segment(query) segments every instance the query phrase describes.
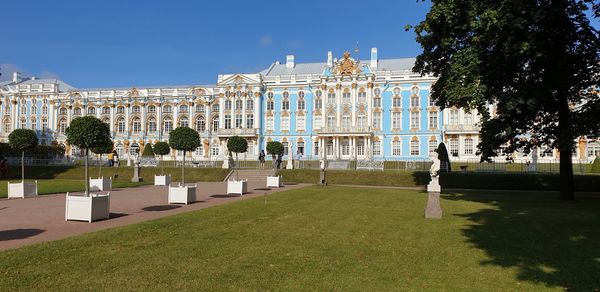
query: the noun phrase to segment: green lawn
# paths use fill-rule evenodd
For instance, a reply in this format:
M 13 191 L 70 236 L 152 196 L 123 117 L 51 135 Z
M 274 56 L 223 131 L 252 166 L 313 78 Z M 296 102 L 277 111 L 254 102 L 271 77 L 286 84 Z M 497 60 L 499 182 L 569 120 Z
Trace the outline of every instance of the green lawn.
M 85 187 L 83 180 L 55 179 L 39 179 L 38 182 L 38 195 L 72 192 L 84 191 Z M 115 181 L 112 188 L 119 188 L 139 186 L 143 185 L 152 184 L 152 181 L 148 182 L 147 181 L 139 183 L 137 183 L 126 181 Z M 8 194 L 8 190 L 7 181 L 0 181 L 0 198 L 6 198 Z M 10 180 L 10 182 L 20 182 L 20 180 Z
M 494 193 L 486 192 L 443 195 L 444 218 L 440 220 L 427 220 L 422 217 L 427 194 L 408 191 L 335 187 L 310 187 L 271 195 L 266 202 L 263 198 L 242 201 L 129 226 L 84 235 L 64 240 L 0 252 L 0 290 L 196 290 L 293 291 L 297 290 L 328 291 L 350 290 L 361 291 L 437 291 L 444 290 L 495 291 L 552 290 L 593 291 L 600 288 L 600 197 L 579 195 L 576 202 L 556 201 L 556 194 L 542 193 Z

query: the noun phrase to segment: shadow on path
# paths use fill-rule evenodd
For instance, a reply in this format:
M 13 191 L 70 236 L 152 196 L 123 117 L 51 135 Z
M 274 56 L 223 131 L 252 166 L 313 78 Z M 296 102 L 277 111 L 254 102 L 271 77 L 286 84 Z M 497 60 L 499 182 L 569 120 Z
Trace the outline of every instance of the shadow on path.
M 19 239 L 24 239 L 30 237 L 35 236 L 44 232 L 45 232 L 45 230 L 39 229 L 14 229 L 12 230 L 4 230 L 0 231 L 0 241 L 5 241 Z
M 554 193 L 521 192 L 515 193 L 495 193 L 487 191 L 443 195 L 444 200 L 462 200 L 483 203 L 490 206 L 472 213 L 453 214 L 467 219 L 473 223 L 462 230 L 467 242 L 486 253 L 489 258 L 480 265 L 492 265 L 515 269 L 517 280 L 543 283 L 550 287 L 561 287 L 568 290 L 581 291 L 597 291 L 600 287 L 600 211 L 600 197 L 579 195 L 576 202 L 559 201 Z
M 115 213 L 111 212 L 109 218 L 110 219 L 114 219 L 122 217 L 128 216 L 131 214 L 121 213 Z
M 216 195 L 212 195 L 209 197 L 216 198 L 238 198 L 241 196 L 237 195 L 223 194 L 214 194 Z
M 182 207 L 178 205 L 156 205 L 154 206 L 150 206 L 142 208 L 142 210 L 147 211 L 164 211 L 176 209 Z
M 270 188 L 256 188 L 253 190 L 262 191 L 269 191 L 272 189 Z

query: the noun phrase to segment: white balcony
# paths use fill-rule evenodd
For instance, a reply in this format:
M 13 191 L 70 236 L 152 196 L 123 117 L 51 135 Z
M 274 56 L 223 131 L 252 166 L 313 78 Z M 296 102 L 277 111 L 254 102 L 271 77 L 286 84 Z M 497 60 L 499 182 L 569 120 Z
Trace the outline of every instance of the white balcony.
M 373 131 L 371 127 L 363 126 L 365 127 L 350 126 L 352 127 L 329 127 L 318 129 L 315 130 L 317 134 L 323 135 L 324 134 L 337 134 L 352 135 L 352 134 L 356 135 L 360 135 L 371 134 Z
M 217 134 L 220 137 L 241 136 L 246 137 L 253 137 L 258 136 L 259 132 L 259 130 L 254 128 L 235 128 L 233 129 L 218 129 Z
M 459 124 L 457 125 L 444 125 L 444 129 L 446 134 L 454 134 L 467 133 L 478 134 L 481 128 L 477 125 Z

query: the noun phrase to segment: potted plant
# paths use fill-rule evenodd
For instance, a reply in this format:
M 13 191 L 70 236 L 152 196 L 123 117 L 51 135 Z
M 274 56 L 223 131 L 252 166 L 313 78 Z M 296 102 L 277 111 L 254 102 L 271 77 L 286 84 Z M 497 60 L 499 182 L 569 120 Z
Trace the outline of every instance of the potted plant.
M 108 219 L 110 212 L 110 194 L 94 194 L 89 191 L 90 190 L 88 176 L 88 160 L 90 148 L 92 149 L 106 145 L 110 142 L 110 133 L 109 126 L 100 120 L 92 116 L 87 116 L 83 117 L 78 117 L 72 120 L 69 126 L 66 130 L 67 143 L 74 145 L 84 150 L 85 164 L 84 172 L 85 182 L 85 194 L 73 194 L 67 193 L 66 199 L 65 220 L 75 220 L 91 222 L 100 219 Z
M 247 151 L 248 145 L 247 141 L 243 138 L 239 136 L 233 136 L 228 139 L 227 146 L 229 153 L 235 153 L 235 157 L 236 161 L 235 164 L 236 180 L 228 180 L 227 187 L 227 194 L 237 194 L 242 195 L 247 192 L 247 180 L 239 180 L 239 166 L 238 153 L 244 153 Z
M 162 160 L 164 155 L 168 155 L 170 152 L 170 147 L 168 143 L 164 142 L 158 142 L 154 144 L 153 152 L 154 154 L 159 155 L 161 156 L 161 160 Z M 159 175 L 155 175 L 154 180 L 154 184 L 157 185 L 163 185 L 165 186 L 170 184 L 171 180 L 171 176 L 169 175 L 164 174 L 164 170 L 161 164 L 161 174 Z
M 272 165 L 273 169 L 273 175 L 267 177 L 267 187 L 281 187 L 281 180 L 280 176 L 275 175 L 276 169 L 277 169 L 277 165 L 281 161 L 276 157 L 281 157 L 284 152 L 284 147 L 282 143 L 277 141 L 271 141 L 266 144 L 267 153 L 271 155 L 273 161 Z
M 112 191 L 112 177 L 104 178 L 101 173 L 102 167 L 102 155 L 111 153 L 113 150 L 113 143 L 111 140 L 107 140 L 104 144 L 94 147 L 89 150 L 99 156 L 99 174 L 97 179 L 89 178 L 90 182 L 90 191 Z
M 196 184 L 185 185 L 185 159 L 187 151 L 193 151 L 200 146 L 200 138 L 198 132 L 188 127 L 179 127 L 169 133 L 169 146 L 174 149 L 183 151 L 182 176 L 180 184 L 177 185 L 169 184 L 168 203 L 182 203 L 187 204 L 196 201 Z
M 20 183 L 8 183 L 8 198 L 21 198 L 37 196 L 37 181 L 31 182 L 25 182 L 24 177 L 24 154 L 26 150 L 33 149 L 38 143 L 38 137 L 34 130 L 27 129 L 16 129 L 9 134 L 9 146 L 16 150 L 21 151 L 21 161 L 22 179 Z

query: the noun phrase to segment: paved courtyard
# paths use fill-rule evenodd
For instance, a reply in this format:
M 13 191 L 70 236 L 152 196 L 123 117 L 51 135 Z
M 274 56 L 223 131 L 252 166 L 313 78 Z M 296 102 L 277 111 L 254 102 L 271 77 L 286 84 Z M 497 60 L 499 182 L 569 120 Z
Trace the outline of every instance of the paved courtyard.
M 109 220 L 96 221 L 92 223 L 72 221 L 65 221 L 65 194 L 47 195 L 25 199 L 0 199 L 0 250 L 4 250 L 42 242 L 60 239 L 76 235 L 114 227 L 127 225 L 180 213 L 197 210 L 238 200 L 267 195 L 280 191 L 301 187 L 306 185 L 287 185 L 282 188 L 267 189 L 262 183 L 248 182 L 248 193 L 242 197 L 235 195 L 226 195 L 226 182 L 199 182 L 197 193 L 197 202 L 187 205 L 167 205 L 167 186 L 145 186 L 132 188 L 118 189 L 111 191 L 111 212 Z

